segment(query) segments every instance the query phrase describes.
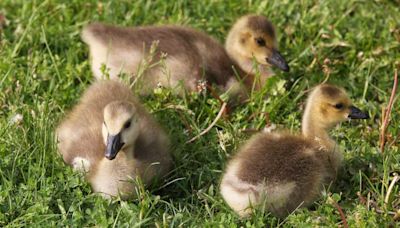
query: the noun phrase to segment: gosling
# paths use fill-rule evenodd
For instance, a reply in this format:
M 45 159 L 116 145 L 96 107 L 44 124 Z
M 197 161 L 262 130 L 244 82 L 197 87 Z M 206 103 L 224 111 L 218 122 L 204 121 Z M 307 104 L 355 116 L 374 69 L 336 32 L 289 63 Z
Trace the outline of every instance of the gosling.
M 83 41 L 89 46 L 92 63 L 92 70 L 98 79 L 104 78 L 104 74 L 101 70 L 103 63 L 109 71 L 108 76 L 113 79 L 118 77 L 121 72 L 136 79 L 138 70 L 143 67 L 144 60 L 151 59 L 150 49 L 153 42 L 158 42 L 156 53 L 149 65 L 156 65 L 146 70 L 137 82 L 140 87 L 140 93 L 144 95 L 149 93 L 158 86 L 174 88 L 177 93 L 181 94 L 184 90 L 195 91 L 204 88 L 204 81 L 215 84 L 224 92 L 228 91 L 228 95 L 237 96 L 245 98 L 250 88 L 261 88 L 266 79 L 273 75 L 271 65 L 275 66 L 284 71 L 289 71 L 289 67 L 282 55 L 278 52 L 275 32 L 273 26 L 266 17 L 257 15 L 248 15 L 241 18 L 234 24 L 227 37 L 225 48 L 216 40 L 204 33 L 190 28 L 179 26 L 148 26 L 132 28 L 125 28 L 97 23 L 90 24 L 83 29 L 82 36 Z M 253 68 L 253 58 L 259 63 L 256 69 Z M 260 72 L 260 79 L 256 80 L 255 73 Z
M 353 105 L 343 89 L 332 85 L 323 84 L 316 87 L 311 93 L 308 98 L 302 122 L 302 135 L 293 135 L 286 132 L 278 133 L 258 133 L 244 144 L 228 164 L 220 186 L 221 195 L 229 206 L 243 218 L 252 213 L 251 207 L 261 206 L 277 217 L 285 217 L 299 207 L 307 207 L 317 199 L 325 185 L 331 183 L 335 178 L 342 160 L 342 155 L 335 141 L 329 137 L 328 131 L 337 124 L 347 119 L 365 119 L 369 117 Z
M 135 98 L 128 87 L 116 81 L 98 81 L 88 88 L 79 102 L 61 123 L 56 130 L 59 151 L 65 162 L 78 171 L 85 172 L 94 192 L 98 192 L 106 198 L 119 195 L 124 199 L 135 196 L 135 183 L 140 179 L 144 185 L 150 184 L 155 178 L 161 178 L 169 172 L 172 160 L 169 151 L 169 139 L 161 128 L 152 117 Z

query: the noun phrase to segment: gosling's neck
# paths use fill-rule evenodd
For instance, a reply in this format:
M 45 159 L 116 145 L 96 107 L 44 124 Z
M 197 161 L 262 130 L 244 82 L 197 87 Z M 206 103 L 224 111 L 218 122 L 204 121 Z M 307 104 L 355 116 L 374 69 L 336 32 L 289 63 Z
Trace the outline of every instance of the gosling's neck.
M 312 140 L 319 145 L 319 148 L 321 153 L 317 153 L 317 155 L 324 163 L 328 171 L 324 174 L 327 181 L 331 181 L 335 178 L 343 158 L 339 148 L 335 141 L 331 139 L 328 133 L 333 126 L 324 124 L 321 120 L 321 116 L 317 115 L 312 115 L 318 112 L 317 108 L 311 106 L 314 102 L 312 98 L 308 100 L 306 108 L 303 116 L 302 123 L 302 134 L 306 137 Z
M 302 123 L 302 134 L 306 137 L 316 141 L 329 149 L 334 146 L 334 142 L 330 137 L 328 133 L 331 128 L 331 126 L 327 126 L 322 123 L 318 116 L 312 114 L 317 112 L 318 111 L 309 104 L 307 104 L 306 109 L 303 116 Z M 307 103 L 313 103 L 311 102 L 313 101 L 309 102 Z

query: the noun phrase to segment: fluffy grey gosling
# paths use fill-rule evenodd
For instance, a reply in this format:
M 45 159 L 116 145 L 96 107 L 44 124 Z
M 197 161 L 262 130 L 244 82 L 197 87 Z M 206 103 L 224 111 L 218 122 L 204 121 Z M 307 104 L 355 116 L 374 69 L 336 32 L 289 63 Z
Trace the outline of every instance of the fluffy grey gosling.
M 170 169 L 172 160 L 169 151 L 169 140 L 164 132 L 152 117 L 135 98 L 128 87 L 116 81 L 99 81 L 88 88 L 79 102 L 66 117 L 57 128 L 56 133 L 58 140 L 58 148 L 65 162 L 70 165 L 76 170 L 86 172 L 86 176 L 94 191 L 101 193 L 106 197 L 115 196 L 119 194 L 124 198 L 135 196 L 135 178 L 140 177 L 144 184 L 148 184 L 155 178 L 165 176 Z
M 209 83 L 217 84 L 223 91 L 227 91 L 234 96 L 238 95 L 245 97 L 248 89 L 253 88 L 253 82 L 256 89 L 261 87 L 267 78 L 273 74 L 270 68 L 271 64 L 285 71 L 289 71 L 289 67 L 277 49 L 276 35 L 272 24 L 264 16 L 254 15 L 248 15 L 241 18 L 234 24 L 227 37 L 225 48 L 216 40 L 204 33 L 190 28 L 178 26 L 147 26 L 132 28 L 125 28 L 97 23 L 90 24 L 83 29 L 82 36 L 83 41 L 89 45 L 94 75 L 99 79 L 104 77 L 100 69 L 103 63 L 109 70 L 109 76 L 114 79 L 122 72 L 135 78 L 143 60 L 149 57 L 149 51 L 153 41 L 158 41 L 157 52 L 151 64 L 159 62 L 163 53 L 167 54 L 163 62 L 146 70 L 138 82 L 142 94 L 146 94 L 158 86 L 177 88 L 178 93 L 182 92 L 181 84 L 186 90 L 197 91 L 199 87 L 199 82 L 205 79 Z M 256 70 L 260 72 L 261 78 L 257 81 L 254 76 Z M 253 66 L 253 58 L 259 63 L 255 71 Z M 237 72 L 239 79 L 235 76 Z
M 299 207 L 307 207 L 317 199 L 324 186 L 334 180 L 342 160 L 342 155 L 335 141 L 329 137 L 328 131 L 337 124 L 348 119 L 365 119 L 369 116 L 353 106 L 344 89 L 331 85 L 323 84 L 316 87 L 309 96 L 303 118 L 301 135 L 295 135 L 288 133 L 259 133 L 255 135 L 242 146 L 228 164 L 220 186 L 221 194 L 229 206 L 242 217 L 251 214 L 251 206 L 265 206 L 266 210 L 279 217 L 284 217 Z

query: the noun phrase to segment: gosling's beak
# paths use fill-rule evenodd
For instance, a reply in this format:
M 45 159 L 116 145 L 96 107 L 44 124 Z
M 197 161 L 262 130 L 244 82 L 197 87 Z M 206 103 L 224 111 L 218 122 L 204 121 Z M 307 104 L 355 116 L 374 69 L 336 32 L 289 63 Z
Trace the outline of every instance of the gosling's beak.
M 354 106 L 350 106 L 350 112 L 348 116 L 348 118 L 353 119 L 368 119 L 369 117 L 369 116 L 367 113 L 363 113 L 361 110 Z
M 108 135 L 107 140 L 105 155 L 106 158 L 110 160 L 113 160 L 117 155 L 120 150 L 124 144 L 124 143 L 121 142 L 121 135 L 120 133 L 116 135 Z
M 280 53 L 275 49 L 272 49 L 272 54 L 271 56 L 266 58 L 266 61 L 272 65 L 277 67 L 282 70 L 286 72 L 289 72 L 290 69 L 287 63 Z

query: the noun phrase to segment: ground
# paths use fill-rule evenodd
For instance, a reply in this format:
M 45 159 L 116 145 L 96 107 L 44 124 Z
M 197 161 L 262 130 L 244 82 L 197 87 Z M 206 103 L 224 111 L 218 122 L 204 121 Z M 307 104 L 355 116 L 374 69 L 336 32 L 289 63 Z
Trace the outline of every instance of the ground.
M 389 192 L 389 186 L 393 181 L 393 175 L 400 170 L 399 134 L 400 118 L 400 98 L 395 102 L 386 136 L 388 141 L 383 154 L 379 150 L 379 140 L 382 108 L 387 105 L 392 87 L 394 72 L 400 61 L 400 9 L 397 1 L 365 1 L 343 0 L 315 1 L 210 1 L 179 1 L 106 1 L 102 2 L 77 0 L 65 1 L 43 1 L 1 0 L 0 5 L 0 226 L 16 227 L 29 226 L 68 226 L 72 227 L 105 226 L 197 226 L 258 227 L 273 226 L 298 227 L 325 226 L 332 227 L 343 226 L 346 221 L 350 227 L 398 226 L 394 213 L 400 209 L 399 185 L 395 184 Z M 253 94 L 250 102 L 235 109 L 229 119 L 221 118 L 209 132 L 192 143 L 184 144 L 212 123 L 221 107 L 219 101 L 210 95 L 188 95 L 183 98 L 172 95 L 168 90 L 157 91 L 153 96 L 142 98 L 143 103 L 171 135 L 174 169 L 170 176 L 157 185 L 146 189 L 140 188 L 140 199 L 129 201 L 115 199 L 108 201 L 93 193 L 84 178 L 65 165 L 57 153 L 54 129 L 64 115 L 76 102 L 84 90 L 93 80 L 88 59 L 88 47 L 80 40 L 81 27 L 92 20 L 131 26 L 174 23 L 190 26 L 204 31 L 223 42 L 231 24 L 240 16 L 249 13 L 265 14 L 276 26 L 280 50 L 289 62 L 291 73 L 277 72 L 276 76 L 267 81 L 263 92 Z M 344 87 L 358 106 L 370 114 L 371 119 L 342 124 L 332 131 L 332 137 L 341 145 L 344 155 L 344 168 L 336 183 L 330 187 L 310 209 L 300 209 L 282 221 L 258 210 L 252 217 L 242 220 L 229 209 L 219 194 L 219 181 L 227 160 L 233 155 L 240 144 L 250 136 L 248 129 L 260 130 L 271 123 L 295 132 L 300 130 L 301 116 L 307 90 L 326 80 Z M 345 220 L 340 216 L 338 208 L 343 209 Z

